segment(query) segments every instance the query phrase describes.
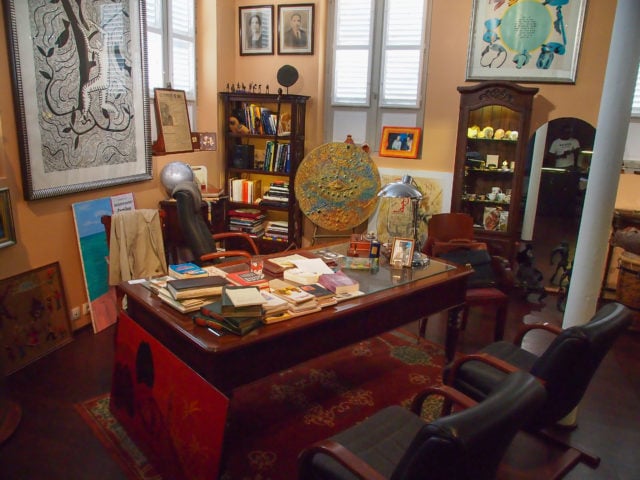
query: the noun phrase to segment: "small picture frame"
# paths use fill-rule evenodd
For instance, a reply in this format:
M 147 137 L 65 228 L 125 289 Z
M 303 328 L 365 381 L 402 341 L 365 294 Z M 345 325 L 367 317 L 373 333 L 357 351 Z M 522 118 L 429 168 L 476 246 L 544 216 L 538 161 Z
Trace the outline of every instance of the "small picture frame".
M 184 90 L 164 89 L 156 88 L 154 91 L 154 101 L 156 121 L 158 132 L 158 140 L 154 146 L 154 153 L 180 153 L 193 151 L 193 145 L 187 106 L 186 99 L 186 93 Z
M 239 7 L 239 21 L 240 55 L 273 55 L 274 51 L 273 44 L 273 5 L 265 5 L 263 6 Z
M 10 193 L 9 188 L 5 187 L 0 189 L 0 248 L 7 247 L 16 244 L 16 238 L 11 205 Z
M 388 157 L 407 158 L 416 159 L 420 142 L 421 132 L 421 128 L 417 127 L 404 127 L 384 126 L 380 146 L 380 155 Z
M 396 237 L 393 240 L 391 254 L 389 262 L 391 266 L 395 268 L 406 267 L 412 267 L 414 245 L 414 240 L 410 238 Z
M 312 55 L 314 48 L 314 4 L 298 4 L 294 5 L 278 5 L 278 54 Z

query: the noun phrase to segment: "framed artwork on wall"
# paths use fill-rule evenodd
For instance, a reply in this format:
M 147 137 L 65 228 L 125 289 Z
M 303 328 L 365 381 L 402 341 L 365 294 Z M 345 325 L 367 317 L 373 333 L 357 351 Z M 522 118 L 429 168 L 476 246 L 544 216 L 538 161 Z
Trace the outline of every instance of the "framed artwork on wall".
M 417 158 L 417 154 L 420 142 L 421 130 L 419 127 L 396 127 L 384 126 L 380 146 L 380 156 L 404 158 Z
M 273 5 L 264 5 L 266 6 L 244 7 L 239 7 L 239 27 L 240 49 L 240 55 L 271 55 L 274 53 L 273 42 Z
M 0 188 L 0 248 L 7 247 L 16 244 L 16 238 L 15 229 L 13 221 L 13 215 L 11 205 L 10 193 L 9 188 Z
M 73 340 L 59 263 L 55 262 L 51 264 L 4 279 L 0 281 L 0 305 L 3 311 L 3 320 L 0 326 L 0 339 L 2 355 L 0 365 L 5 374 L 10 374 L 68 343 Z
M 309 55 L 313 54 L 314 46 L 314 4 L 299 4 L 295 5 L 278 5 L 278 54 L 288 54 Z
M 503 80 L 541 82 L 575 83 L 581 36 L 587 0 L 565 0 L 553 2 L 488 2 L 484 0 L 474 0 L 473 5 L 467 63 L 467 80 Z
M 36 0 L 32 1 L 6 0 L 5 17 L 13 75 L 24 194 L 27 201 L 151 179 L 150 119 L 146 81 L 147 58 L 143 31 L 144 11 L 140 2 L 132 0 L 117 0 L 103 3 Z

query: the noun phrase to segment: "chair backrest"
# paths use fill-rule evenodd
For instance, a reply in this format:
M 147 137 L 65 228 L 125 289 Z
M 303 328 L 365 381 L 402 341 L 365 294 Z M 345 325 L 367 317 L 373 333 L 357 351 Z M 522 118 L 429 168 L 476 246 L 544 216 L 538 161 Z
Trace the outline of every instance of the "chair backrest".
M 392 476 L 391 480 L 416 480 L 420 479 L 439 480 L 483 480 L 494 479 L 500 462 L 516 433 L 528 419 L 544 402 L 546 395 L 543 385 L 527 372 L 519 371 L 509 375 L 485 400 L 470 408 L 436 420 L 424 426 L 416 436 Z
M 172 193 L 173 198 L 175 198 L 177 203 L 177 215 L 184 240 L 191 251 L 194 258 L 192 260 L 196 263 L 200 264 L 200 257 L 205 254 L 216 252 L 216 245 L 209 229 L 201 214 L 202 199 L 201 194 L 196 184 L 191 182 L 177 184 Z
M 432 256 L 433 254 L 431 250 L 432 246 L 435 241 L 447 241 L 455 239 L 466 239 L 471 240 L 474 238 L 473 223 L 473 219 L 470 215 L 463 213 L 443 213 L 434 215 L 429 219 L 428 226 L 428 236 L 422 250 L 425 254 Z
M 538 428 L 551 425 L 564 417 L 577 406 L 602 360 L 616 339 L 632 322 L 632 312 L 622 304 L 613 302 L 601 307 L 587 324 L 568 328 L 558 335 L 531 368 L 530 373 L 545 381 L 547 392 L 547 401 L 545 406 L 534 418 L 528 426 L 532 428 Z

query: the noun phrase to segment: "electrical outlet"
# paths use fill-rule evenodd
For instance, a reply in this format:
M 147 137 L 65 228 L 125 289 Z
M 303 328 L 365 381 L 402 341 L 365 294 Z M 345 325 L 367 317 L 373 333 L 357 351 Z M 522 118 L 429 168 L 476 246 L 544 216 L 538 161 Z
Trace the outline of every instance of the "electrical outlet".
M 80 307 L 74 307 L 71 311 L 72 320 L 78 320 L 80 317 Z
M 90 314 L 90 304 L 87 302 L 82 305 L 82 314 L 84 315 L 86 315 Z

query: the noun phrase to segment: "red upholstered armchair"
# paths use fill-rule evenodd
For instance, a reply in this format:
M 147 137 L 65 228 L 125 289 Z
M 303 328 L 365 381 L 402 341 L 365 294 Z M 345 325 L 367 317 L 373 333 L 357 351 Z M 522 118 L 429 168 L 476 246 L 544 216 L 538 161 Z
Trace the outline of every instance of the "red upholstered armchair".
M 462 316 L 461 329 L 466 327 L 470 308 L 475 306 L 492 307 L 496 312 L 494 332 L 494 340 L 499 340 L 503 338 L 507 315 L 508 301 L 508 292 L 513 284 L 513 279 L 508 261 L 503 258 L 489 255 L 486 244 L 474 241 L 473 232 L 473 218 L 465 213 L 446 213 L 433 215 L 428 224 L 428 237 L 422 251 L 429 256 L 443 258 L 455 263 L 468 264 L 476 270 L 469 280 Z M 426 329 L 426 317 L 420 321 L 420 334 L 424 336 Z

